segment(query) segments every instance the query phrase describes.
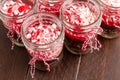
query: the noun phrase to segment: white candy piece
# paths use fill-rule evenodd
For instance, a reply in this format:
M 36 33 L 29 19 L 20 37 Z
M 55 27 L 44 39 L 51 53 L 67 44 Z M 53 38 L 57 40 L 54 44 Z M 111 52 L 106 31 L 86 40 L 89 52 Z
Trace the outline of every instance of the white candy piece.
M 32 38 L 31 37 L 31 34 L 27 34 L 26 37 L 28 39 Z

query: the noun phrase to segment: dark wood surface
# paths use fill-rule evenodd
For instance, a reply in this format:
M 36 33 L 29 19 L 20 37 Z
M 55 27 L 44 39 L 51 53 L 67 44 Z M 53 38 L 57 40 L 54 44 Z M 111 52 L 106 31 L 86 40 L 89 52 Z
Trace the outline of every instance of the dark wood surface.
M 88 54 L 80 57 L 72 54 L 69 52 L 64 48 L 63 51 L 64 56 L 60 64 L 52 70 L 50 71 L 52 72 L 46 72 L 38 70 L 36 70 L 35 77 L 36 78 L 32 79 L 29 73 L 30 69 L 28 64 L 29 60 L 29 58 L 26 49 L 24 48 L 19 47 L 15 46 L 13 51 L 12 49 L 11 51 L 11 43 L 7 36 L 6 37 L 7 29 L 3 27 L 2 23 L 0 21 L 0 80 L 120 80 L 120 38 L 115 39 L 111 40 L 104 39 L 101 37 L 99 37 L 100 40 L 102 44 L 102 49 L 101 47 L 100 51 L 96 51 L 93 53 Z

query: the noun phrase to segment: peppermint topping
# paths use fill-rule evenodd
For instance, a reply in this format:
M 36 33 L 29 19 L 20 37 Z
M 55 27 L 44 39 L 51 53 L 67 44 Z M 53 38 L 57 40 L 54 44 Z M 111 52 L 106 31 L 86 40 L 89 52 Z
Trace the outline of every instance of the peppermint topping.
M 31 6 L 27 4 L 25 4 L 21 1 L 13 2 L 15 1 L 8 1 L 10 0 L 6 1 L 2 7 L 1 11 L 5 14 L 12 16 L 19 16 L 24 14 L 28 12 L 31 8 Z
M 66 20 L 67 21 L 72 24 L 77 25 L 88 25 L 92 23 L 96 20 L 97 16 L 96 18 L 96 13 L 91 11 L 87 4 L 81 4 L 75 3 L 71 5 L 66 9 L 65 10 L 63 13 Z
M 26 32 L 26 38 L 30 40 L 32 43 L 39 44 L 44 44 L 49 43 L 53 41 L 58 38 L 59 34 L 60 36 L 60 31 L 58 27 L 57 29 L 57 25 L 53 23 L 52 25 L 47 25 L 39 24 L 39 27 L 38 25 L 34 26 L 32 26 L 28 27 L 27 31 Z

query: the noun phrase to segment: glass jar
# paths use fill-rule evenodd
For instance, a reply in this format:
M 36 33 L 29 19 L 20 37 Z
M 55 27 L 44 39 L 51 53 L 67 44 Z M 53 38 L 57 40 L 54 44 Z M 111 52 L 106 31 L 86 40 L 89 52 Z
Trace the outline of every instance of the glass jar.
M 2 0 L 2 3 L 0 3 L 0 16 L 2 21 L 4 25 L 8 30 L 7 36 L 9 37 L 12 42 L 13 45 L 12 46 L 13 49 L 14 44 L 18 46 L 22 46 L 20 47 L 24 46 L 21 40 L 21 33 L 20 35 L 21 26 L 24 20 L 28 15 L 32 14 L 34 14 L 32 13 L 36 11 L 34 11 L 36 6 L 36 0 L 27 0 L 29 1 L 23 0 Z
M 59 13 L 62 3 L 63 5 L 64 0 L 38 0 L 38 9 L 39 7 L 38 11 L 41 12 L 46 12 L 54 14 L 59 17 Z
M 38 69 L 42 70 L 46 70 L 50 71 L 51 68 L 53 68 L 53 65 L 59 62 L 62 58 L 62 51 L 64 39 L 64 30 L 60 20 L 55 16 L 51 14 L 47 13 L 37 13 L 35 14 L 34 14 L 27 18 L 23 23 L 22 32 L 21 31 L 22 40 L 31 57 L 31 59 L 29 63 L 31 66 L 31 75 L 33 78 L 35 71 L 35 66 Z
M 102 30 L 100 26 L 101 22 L 101 11 L 99 7 L 99 6 L 96 1 L 92 0 L 86 1 L 88 0 L 80 1 L 72 1 L 66 0 L 61 9 L 61 17 L 63 24 L 63 25 L 65 28 L 65 45 L 68 50 L 69 51 L 74 54 L 79 55 L 87 54 L 88 53 L 93 52 L 93 50 L 99 50 L 99 49 L 101 46 L 100 42 L 97 39 L 97 35 L 102 33 Z
M 105 37 L 103 38 L 111 39 L 119 37 L 120 33 L 120 0 L 111 0 L 113 1 L 109 0 L 98 0 L 98 1 L 100 4 L 102 11 L 103 15 L 102 13 L 102 22 L 101 26 L 103 29 L 103 34 L 101 36 Z

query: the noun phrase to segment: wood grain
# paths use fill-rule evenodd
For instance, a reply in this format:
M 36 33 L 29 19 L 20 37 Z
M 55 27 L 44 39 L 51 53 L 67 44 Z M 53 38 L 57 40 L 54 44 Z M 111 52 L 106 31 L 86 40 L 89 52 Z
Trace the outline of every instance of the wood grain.
M 16 47 L 15 45 L 14 50 L 11 50 L 11 41 L 7 38 L 6 33 L 7 33 L 7 29 L 3 27 L 5 26 L 2 25 L 2 22 L 0 22 L 0 39 L 1 37 L 0 42 L 0 80 L 24 80 L 26 76 L 28 67 L 28 63 L 27 65 L 29 59 L 26 53 L 27 53 L 25 49 L 24 48 Z
M 78 80 L 82 80 L 80 79 L 85 80 L 119 80 L 120 78 L 120 68 L 119 70 L 120 66 L 120 41 L 119 43 L 120 38 L 116 38 L 118 39 L 109 40 L 105 39 L 107 40 L 104 39 L 102 42 L 102 46 L 103 45 L 101 50 L 98 52 L 92 53 L 94 54 L 89 54 L 85 56 L 82 57 L 81 65 L 80 68 L 79 73 Z
M 69 52 L 64 48 L 63 52 L 64 54 L 64 55 L 63 59 L 59 65 L 52 70 L 50 71 L 52 72 L 45 72 L 38 70 L 36 70 L 35 76 L 34 80 L 75 80 L 76 76 L 77 69 L 79 57 L 81 56 L 76 56 L 72 54 Z M 28 73 L 27 80 L 32 80 L 31 76 L 30 75 L 28 71 Z

